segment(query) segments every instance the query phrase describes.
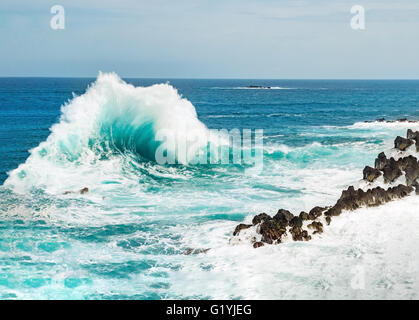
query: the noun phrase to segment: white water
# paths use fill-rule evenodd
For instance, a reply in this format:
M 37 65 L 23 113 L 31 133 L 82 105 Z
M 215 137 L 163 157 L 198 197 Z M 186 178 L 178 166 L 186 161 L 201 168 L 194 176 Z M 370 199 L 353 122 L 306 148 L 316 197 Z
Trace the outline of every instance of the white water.
M 328 299 L 347 298 L 418 298 L 419 286 L 418 213 L 419 197 L 414 196 L 379 207 L 347 212 L 336 218 L 323 234 L 308 242 L 289 242 L 276 246 L 267 246 L 254 250 L 249 242 L 237 243 L 229 240 L 238 221 L 232 221 L 231 216 L 247 214 L 246 222 L 262 211 L 273 214 L 281 207 L 297 213 L 315 206 L 334 204 L 343 189 L 350 185 L 362 184 L 362 170 L 365 165 L 372 165 L 377 154 L 384 150 L 389 155 L 393 154 L 392 144 L 396 134 L 404 135 L 407 128 L 418 129 L 418 124 L 398 123 L 358 123 L 351 126 L 323 128 L 325 135 L 334 135 L 381 138 L 385 143 L 354 142 L 331 145 L 312 143 L 297 148 L 273 143 L 264 148 L 268 155 L 281 155 L 281 159 L 267 158 L 263 175 L 245 175 L 235 168 L 219 166 L 197 172 L 197 168 L 167 167 L 141 162 L 136 153 L 149 150 L 147 143 L 144 149 L 124 137 L 136 137 L 145 142 L 155 130 L 147 131 L 149 121 L 155 129 L 174 125 L 173 130 L 185 135 L 190 130 L 207 130 L 197 118 L 193 106 L 168 85 L 137 88 L 123 82 L 115 75 L 101 75 L 85 94 L 64 105 L 60 123 L 53 127 L 49 138 L 32 151 L 28 160 L 11 173 L 5 185 L 23 193 L 28 198 L 18 198 L 18 204 L 9 206 L 8 214 L 29 220 L 34 216 L 44 218 L 54 228 L 80 228 L 75 238 L 59 233 L 45 233 L 29 230 L 29 235 L 13 231 L 10 236 L 16 244 L 22 242 L 32 248 L 23 250 L 17 244 L 9 254 L 12 258 L 29 257 L 42 268 L 31 273 L 28 277 L 40 272 L 51 279 L 51 283 L 37 288 L 10 290 L 20 298 L 84 298 L 90 294 L 114 295 L 119 294 L 129 296 L 149 291 L 157 281 L 165 285 L 156 290 L 162 297 L 173 298 L 186 297 L 279 299 L 288 298 Z M 99 264 L 106 270 L 116 265 L 144 260 L 156 260 L 161 264 L 146 270 L 133 269 L 126 278 L 115 278 L 89 273 L 82 265 Z M 36 186 L 54 195 L 39 206 L 37 193 L 32 199 L 27 190 Z M 107 227 L 135 224 L 135 232 L 106 234 Z M 69 277 L 90 279 L 74 289 L 63 288 L 63 281 Z M 212 248 L 208 253 L 188 256 L 180 253 L 187 248 Z M 91 191 L 86 195 L 61 195 L 64 190 L 77 190 L 88 185 Z M 58 250 L 50 252 L 40 249 L 48 241 L 60 244 Z M 83 242 L 83 235 L 91 236 L 91 227 L 104 237 Z M 140 241 L 140 245 L 124 249 L 120 243 Z M 25 276 L 26 268 L 13 268 L 18 277 Z M 121 145 L 131 152 L 120 155 Z M 361 276 L 365 282 L 352 284 Z M 155 276 L 164 271 L 168 276 Z M 169 268 L 165 265 L 174 265 L 180 268 Z
M 223 298 L 239 297 L 249 299 L 396 299 L 418 299 L 419 291 L 419 232 L 419 196 L 411 196 L 406 199 L 395 201 L 378 208 L 366 208 L 351 212 L 346 212 L 334 219 L 329 227 L 325 227 L 325 232 L 311 241 L 302 243 L 290 242 L 275 246 L 267 246 L 254 250 L 246 243 L 230 247 L 225 245 L 228 238 L 227 233 L 234 227 L 234 223 L 218 224 L 202 227 L 198 230 L 186 230 L 185 240 L 189 242 L 191 246 L 204 245 L 214 248 L 197 261 L 191 261 L 181 273 L 177 273 L 172 290 L 188 295 L 193 295 L 203 291 L 214 297 Z M 200 270 L 201 265 L 208 264 L 212 266 L 211 272 Z
M 150 87 L 136 87 L 126 83 L 115 74 L 106 74 L 100 73 L 97 79 L 83 95 L 75 97 L 62 107 L 62 115 L 59 122 L 52 126 L 50 136 L 37 147 L 30 151 L 30 156 L 26 162 L 10 173 L 5 185 L 20 193 L 26 192 L 34 187 L 41 187 L 51 193 L 61 193 L 66 190 L 76 190 L 88 185 L 97 185 L 110 177 L 123 175 L 120 169 L 127 153 L 133 153 L 153 160 L 157 146 L 155 134 L 164 130 L 175 136 L 175 146 L 180 145 L 193 133 L 196 140 L 188 146 L 198 149 L 206 145 L 208 134 L 206 126 L 198 120 L 195 108 L 190 102 L 179 95 L 176 89 L 167 84 L 154 85 Z M 176 149 L 168 148 L 167 152 L 175 158 L 177 157 Z

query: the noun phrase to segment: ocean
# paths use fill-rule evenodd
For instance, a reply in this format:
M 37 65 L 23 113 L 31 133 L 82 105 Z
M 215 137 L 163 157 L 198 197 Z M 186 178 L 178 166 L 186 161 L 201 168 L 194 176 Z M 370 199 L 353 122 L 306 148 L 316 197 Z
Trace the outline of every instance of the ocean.
M 98 78 L 0 78 L 0 299 L 302 299 L 419 298 L 419 232 L 418 197 L 411 197 L 376 208 L 363 209 L 343 214 L 320 235 L 309 242 L 290 242 L 254 249 L 249 242 L 232 240 L 232 232 L 238 223 L 251 221 L 254 215 L 263 212 L 274 214 L 281 207 L 296 214 L 317 205 L 332 205 L 349 185 L 359 185 L 365 165 L 373 165 L 378 152 L 392 149 L 396 135 L 405 136 L 407 128 L 418 129 L 418 123 L 400 122 L 376 122 L 376 118 L 419 120 L 419 81 L 331 80 L 246 80 L 120 79 L 116 74 L 100 74 Z M 247 173 L 248 164 L 159 164 L 151 156 L 156 150 L 155 131 L 167 127 L 182 137 L 194 130 L 204 133 L 212 129 L 263 129 L 263 169 Z M 363 278 L 361 286 L 354 285 L 354 279 Z M 90 190 L 84 194 L 76 192 L 86 187 Z

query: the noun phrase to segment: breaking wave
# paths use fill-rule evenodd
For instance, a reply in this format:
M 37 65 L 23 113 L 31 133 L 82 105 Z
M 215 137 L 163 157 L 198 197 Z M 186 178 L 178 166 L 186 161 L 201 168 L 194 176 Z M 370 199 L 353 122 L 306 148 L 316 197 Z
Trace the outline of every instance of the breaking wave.
M 114 73 L 99 73 L 97 80 L 89 86 L 84 94 L 76 96 L 62 107 L 60 120 L 50 128 L 51 133 L 46 140 L 30 151 L 30 157 L 15 170 L 11 171 L 5 185 L 22 192 L 34 186 L 62 184 L 69 180 L 76 181 L 82 177 L 75 170 L 81 172 L 94 170 L 97 165 L 104 172 L 122 164 L 118 162 L 128 159 L 139 161 L 154 161 L 156 149 L 163 143 L 155 136 L 160 129 L 172 133 L 176 142 L 185 141 L 192 131 L 196 139 L 190 147 L 201 148 L 207 145 L 208 128 L 198 119 L 195 108 L 188 100 L 181 97 L 175 88 L 167 84 L 158 84 L 147 87 L 136 87 L 123 81 Z M 185 159 L 179 159 L 175 149 L 171 149 L 168 143 L 166 151 L 182 164 Z

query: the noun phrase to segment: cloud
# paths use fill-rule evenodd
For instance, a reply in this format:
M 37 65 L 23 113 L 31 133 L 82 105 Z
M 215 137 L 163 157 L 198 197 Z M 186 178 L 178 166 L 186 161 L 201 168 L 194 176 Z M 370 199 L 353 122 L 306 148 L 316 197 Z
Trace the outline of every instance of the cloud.
M 419 63 L 413 54 L 419 50 L 418 41 L 412 40 L 417 37 L 419 4 L 416 0 L 401 0 L 396 3 L 368 0 L 359 1 L 365 6 L 367 14 L 367 29 L 360 33 L 350 29 L 350 9 L 357 1 L 339 0 L 332 1 L 320 0 L 259 0 L 209 0 L 97 1 L 49 1 L 45 0 L 20 2 L 4 0 L 0 4 L 0 35 L 4 44 L 0 54 L 0 75 L 28 75 L 95 76 L 98 69 L 117 71 L 124 76 L 183 77 L 277 77 L 297 78 L 346 77 L 419 77 Z M 50 7 L 58 2 L 66 9 L 66 30 L 54 31 L 49 28 Z

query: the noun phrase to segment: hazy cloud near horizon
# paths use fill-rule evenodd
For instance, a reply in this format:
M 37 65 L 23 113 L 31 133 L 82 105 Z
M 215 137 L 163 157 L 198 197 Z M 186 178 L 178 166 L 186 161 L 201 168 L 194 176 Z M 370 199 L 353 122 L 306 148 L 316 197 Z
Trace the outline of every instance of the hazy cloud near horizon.
M 419 78 L 419 0 L 378 1 L 374 0 L 334 0 L 258 0 L 223 0 L 85 1 L 17 1 L 3 0 L 0 4 L 0 35 L 2 39 L 2 47 L 0 51 L 0 76 L 96 76 L 99 70 L 116 72 L 123 77 L 201 78 Z M 366 29 L 355 31 L 350 28 L 351 8 L 355 4 L 363 5 L 366 10 Z M 50 29 L 51 7 L 56 4 L 62 5 L 65 9 L 65 30 Z

